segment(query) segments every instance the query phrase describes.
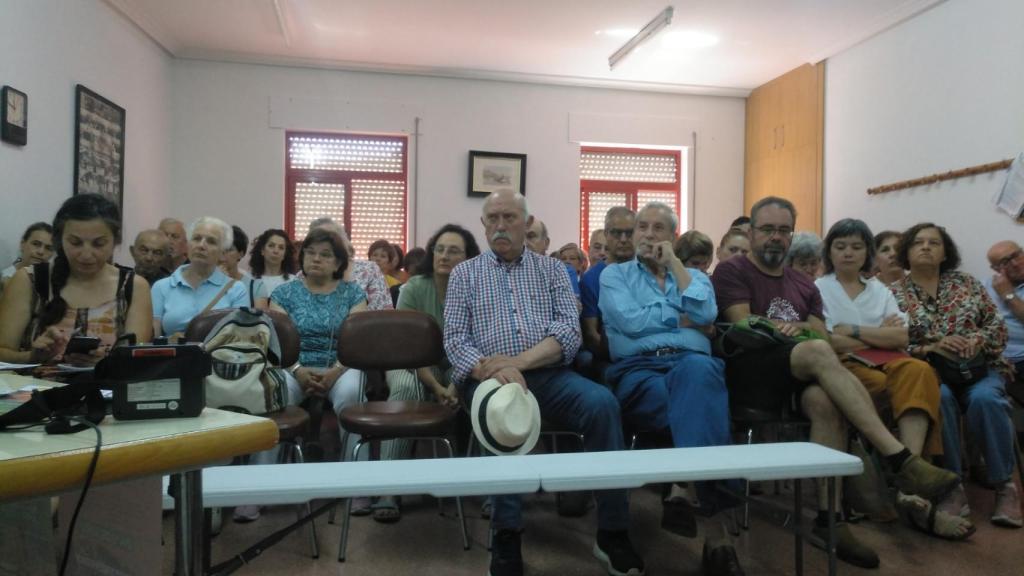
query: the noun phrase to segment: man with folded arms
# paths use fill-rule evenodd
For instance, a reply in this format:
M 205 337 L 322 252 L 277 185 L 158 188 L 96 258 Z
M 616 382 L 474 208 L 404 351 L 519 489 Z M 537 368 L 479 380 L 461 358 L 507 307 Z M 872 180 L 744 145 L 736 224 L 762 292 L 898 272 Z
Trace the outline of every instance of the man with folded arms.
M 844 368 L 826 339 L 810 339 L 800 342 L 747 351 L 728 359 L 726 371 L 731 403 L 767 410 L 777 410 L 793 402 L 811 422 L 810 440 L 841 451 L 847 450 L 846 421 L 852 424 L 885 458 L 894 472 L 896 486 L 904 494 L 935 500 L 950 491 L 960 482 L 955 474 L 933 466 L 911 452 L 896 439 L 880 419 L 868 392 L 854 375 Z M 751 209 L 750 251 L 746 257 L 736 257 L 719 264 L 712 277 L 721 319 L 735 323 L 754 314 L 772 319 L 783 335 L 797 336 L 807 328 L 823 336 L 828 335 L 823 320 L 822 299 L 812 279 L 783 265 L 797 220 L 795 207 L 786 199 L 770 196 L 758 201 Z M 873 568 L 879 565 L 877 554 L 853 534 L 846 523 L 837 526 L 837 556 L 860 567 Z M 819 512 L 814 531 L 823 536 L 827 531 L 827 494 L 819 485 L 818 496 Z
M 610 391 L 568 369 L 582 342 L 576 302 L 562 262 L 524 249 L 526 230 L 535 220 L 528 213 L 525 197 L 511 190 L 493 192 L 484 205 L 482 219 L 490 250 L 457 266 L 451 274 L 444 311 L 444 346 L 453 367 L 452 379 L 468 407 L 480 382 L 494 378 L 503 385 L 524 386 L 537 399 L 543 419 L 584 434 L 586 452 L 622 450 L 624 446 L 618 403 Z M 644 562 L 634 551 L 628 535 L 629 517 L 627 496 L 624 490 L 597 491 L 598 532 L 593 551 L 611 575 L 641 576 L 644 572 Z M 518 576 L 524 573 L 519 540 L 522 524 L 520 496 L 516 495 L 494 496 L 491 526 L 494 533 L 490 564 L 490 576 Z
M 637 213 L 633 235 L 636 258 L 609 265 L 600 276 L 599 303 L 613 363 L 607 372 L 607 378 L 622 406 L 623 418 L 640 430 L 670 430 L 675 447 L 719 446 L 731 444 L 728 397 L 722 360 L 711 356 L 711 343 L 702 328 L 712 325 L 717 314 L 714 291 L 708 276 L 696 269 L 687 269 L 672 250 L 679 219 L 670 207 L 661 203 L 649 203 Z M 734 576 L 744 574 L 720 518 L 705 523 L 706 537 L 703 554 L 704 573 L 710 576 Z M 696 527 L 685 503 L 666 503 L 662 526 L 685 535 L 695 535 Z M 701 506 L 717 515 L 720 511 L 713 486 L 699 482 L 698 490 Z M 673 509 L 681 526 L 672 524 Z

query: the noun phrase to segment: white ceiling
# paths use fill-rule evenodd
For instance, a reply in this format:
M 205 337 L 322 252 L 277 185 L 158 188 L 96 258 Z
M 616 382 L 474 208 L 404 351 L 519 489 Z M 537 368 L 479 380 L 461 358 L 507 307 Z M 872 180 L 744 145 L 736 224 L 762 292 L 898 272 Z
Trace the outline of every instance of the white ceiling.
M 743 96 L 751 89 L 805 63 L 816 63 L 919 13 L 942 0 L 104 0 L 144 30 L 174 57 L 477 78 Z M 607 57 L 670 3 L 675 9 L 672 24 L 610 71 Z M 718 36 L 718 44 L 703 48 L 686 47 L 685 36 L 694 31 Z

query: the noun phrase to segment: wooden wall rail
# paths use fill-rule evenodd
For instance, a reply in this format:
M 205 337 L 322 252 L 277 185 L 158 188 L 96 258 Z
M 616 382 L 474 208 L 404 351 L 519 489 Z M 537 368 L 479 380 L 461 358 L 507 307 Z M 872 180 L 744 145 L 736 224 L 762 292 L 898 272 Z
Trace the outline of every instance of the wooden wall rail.
M 943 181 L 961 178 L 989 172 L 1007 169 L 1011 166 L 1013 159 L 1008 159 L 1002 161 L 979 165 L 914 179 L 906 180 L 881 186 L 870 188 L 866 191 L 870 195 L 879 194 L 903 189 L 932 184 Z

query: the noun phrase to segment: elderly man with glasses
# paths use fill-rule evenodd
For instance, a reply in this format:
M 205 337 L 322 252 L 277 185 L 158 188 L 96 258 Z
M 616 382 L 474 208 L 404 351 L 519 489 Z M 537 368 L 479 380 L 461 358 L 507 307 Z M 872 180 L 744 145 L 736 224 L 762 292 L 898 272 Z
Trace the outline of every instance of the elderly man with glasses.
M 591 351 L 597 359 L 605 360 L 609 358 L 607 341 L 604 336 L 599 307 L 600 277 L 608 265 L 633 259 L 635 252 L 633 241 L 633 231 L 636 214 L 626 206 L 617 206 L 608 210 L 605 216 L 605 228 L 603 235 L 605 239 L 606 259 L 595 261 L 583 276 L 580 283 L 582 305 L 581 322 L 584 343 L 587 349 Z
M 1016 376 L 1014 383 L 1008 387 L 1008 392 L 1020 403 L 1024 406 L 1024 250 L 1014 241 L 1002 241 L 995 244 L 989 249 L 987 256 L 994 274 L 983 282 L 990 296 L 996 304 L 1002 317 L 1008 328 L 1009 336 L 1003 357 L 1015 367 Z
M 895 483 L 902 493 L 929 499 L 941 497 L 955 488 L 959 482 L 957 475 L 936 467 L 910 452 L 889 430 L 879 417 L 867 391 L 858 379 L 842 365 L 827 340 L 822 298 L 812 279 L 784 265 L 796 222 L 796 209 L 790 201 L 771 195 L 755 203 L 751 211 L 750 253 L 745 257 L 736 257 L 719 264 L 712 277 L 721 320 L 736 323 L 753 314 L 766 317 L 775 323 L 781 333 L 794 338 L 794 342 L 744 351 L 727 359 L 726 373 L 731 403 L 773 411 L 793 403 L 811 421 L 811 441 L 842 451 L 847 449 L 847 421 L 871 442 L 895 472 Z M 879 565 L 878 555 L 843 523 L 837 527 L 837 554 L 840 559 L 865 568 L 873 568 Z M 814 531 L 824 536 L 828 520 L 828 500 L 825 491 L 818 487 L 818 515 Z

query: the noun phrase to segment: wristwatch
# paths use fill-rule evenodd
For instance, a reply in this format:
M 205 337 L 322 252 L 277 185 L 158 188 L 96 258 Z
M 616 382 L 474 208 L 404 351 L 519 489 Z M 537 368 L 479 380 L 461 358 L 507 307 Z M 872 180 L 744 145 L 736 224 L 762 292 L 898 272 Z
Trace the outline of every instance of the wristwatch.
M 1003 296 L 1003 300 L 1006 302 L 1010 302 L 1017 298 L 1016 294 L 1011 292 Z

